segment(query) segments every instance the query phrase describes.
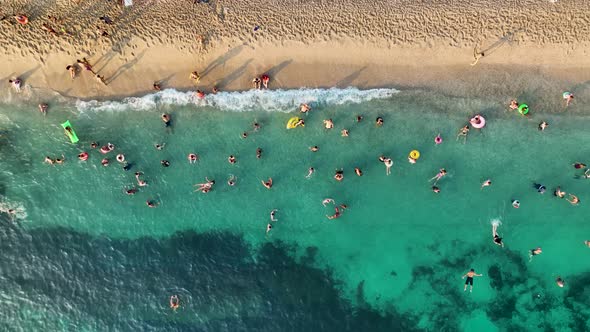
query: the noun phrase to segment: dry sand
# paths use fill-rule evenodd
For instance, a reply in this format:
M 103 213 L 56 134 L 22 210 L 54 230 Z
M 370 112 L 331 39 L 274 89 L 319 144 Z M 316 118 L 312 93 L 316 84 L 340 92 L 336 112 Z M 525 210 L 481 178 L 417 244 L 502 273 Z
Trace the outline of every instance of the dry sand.
M 263 73 L 271 75 L 271 88 L 354 86 L 362 87 L 434 88 L 449 94 L 517 94 L 529 88 L 575 89 L 578 96 L 590 95 L 583 83 L 590 79 L 590 56 L 590 2 L 563 0 L 553 3 L 547 0 L 404 1 L 330 0 L 213 0 L 197 4 L 192 0 L 135 0 L 133 6 L 124 8 L 115 1 L 101 0 L 9 0 L 3 2 L 2 11 L 8 17 L 0 23 L 0 50 L 3 60 L 0 66 L 0 96 L 13 98 L 7 80 L 18 76 L 30 87 L 28 97 L 44 97 L 47 90 L 65 96 L 88 99 L 116 98 L 150 92 L 154 81 L 162 81 L 162 88 L 197 89 L 188 74 L 196 69 L 202 77 L 197 87 L 207 92 L 215 85 L 224 90 L 248 89 L 252 78 Z M 105 76 L 108 86 L 98 83 L 89 72 L 81 70 L 73 81 L 65 68 L 85 56 L 98 73 Z M 25 25 L 18 24 L 10 15 L 19 13 L 27 15 L 31 21 Z M 473 67 L 474 53 L 485 53 Z M 43 31 L 43 24 L 56 30 L 55 34 Z M 113 24 L 105 24 L 100 18 L 108 15 Z

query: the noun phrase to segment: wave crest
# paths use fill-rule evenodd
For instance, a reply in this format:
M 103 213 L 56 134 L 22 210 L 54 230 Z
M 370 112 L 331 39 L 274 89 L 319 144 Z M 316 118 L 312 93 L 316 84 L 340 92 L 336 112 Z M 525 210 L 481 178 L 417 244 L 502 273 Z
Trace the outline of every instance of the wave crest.
M 251 90 L 240 92 L 222 92 L 207 95 L 204 99 L 197 99 L 194 92 L 182 92 L 171 88 L 141 97 L 129 97 L 119 101 L 76 101 L 76 107 L 80 112 L 89 111 L 118 111 L 133 110 L 137 111 L 152 110 L 158 106 L 167 105 L 176 105 L 180 106 L 193 105 L 197 107 L 214 107 L 224 111 L 231 111 L 235 112 L 264 110 L 268 111 L 287 112 L 296 111 L 301 103 L 309 103 L 313 107 L 329 105 L 355 104 L 377 99 L 387 99 L 400 91 L 393 89 L 374 89 L 362 90 L 352 87 L 342 89 L 338 88 L 322 89 L 310 89 L 306 88 L 286 90 Z

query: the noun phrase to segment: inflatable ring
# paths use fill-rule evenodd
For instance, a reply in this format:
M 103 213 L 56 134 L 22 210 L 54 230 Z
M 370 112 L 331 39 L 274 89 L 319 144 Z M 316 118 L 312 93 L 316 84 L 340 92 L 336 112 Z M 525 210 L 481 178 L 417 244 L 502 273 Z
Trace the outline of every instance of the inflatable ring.
M 297 123 L 301 120 L 299 117 L 293 117 L 289 119 L 286 126 L 287 129 L 292 129 L 297 127 Z M 303 126 L 305 125 L 300 125 Z
M 469 121 L 472 127 L 478 129 L 485 127 L 486 123 L 486 121 L 484 117 L 480 115 L 477 115 L 472 118 Z
M 518 112 L 523 115 L 524 115 L 528 114 L 529 110 L 529 108 L 527 104 L 520 104 L 518 108 Z
M 572 94 L 573 93 L 567 91 L 562 94 L 563 98 L 564 99 L 568 99 Z
M 416 150 L 412 150 L 409 154 L 409 157 L 415 160 L 419 159 L 420 157 L 420 152 Z

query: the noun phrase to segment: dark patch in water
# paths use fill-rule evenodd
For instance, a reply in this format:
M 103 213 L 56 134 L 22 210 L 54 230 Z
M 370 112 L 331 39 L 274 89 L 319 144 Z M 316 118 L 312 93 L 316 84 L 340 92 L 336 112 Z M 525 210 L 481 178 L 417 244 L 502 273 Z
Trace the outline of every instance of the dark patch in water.
M 0 330 L 10 330 L 17 326 L 34 330 L 80 330 L 90 326 L 92 330 L 243 331 L 418 331 L 415 318 L 407 315 L 402 316 L 393 310 L 387 313 L 378 312 L 366 303 L 360 308 L 354 308 L 350 302 L 342 298 L 338 285 L 331 272 L 296 262 L 293 254 L 296 248 L 282 243 L 266 243 L 258 252 L 255 259 L 242 238 L 231 234 L 199 234 L 192 232 L 177 233 L 171 237 L 159 240 L 146 237 L 134 240 L 117 240 L 94 237 L 64 229 L 36 229 L 26 233 L 13 228 L 3 227 L 0 231 L 0 265 L 3 269 L 0 291 L 13 302 L 11 306 L 0 313 Z M 176 313 L 168 308 L 168 297 L 178 293 L 182 306 Z M 35 320 L 28 319 L 21 314 L 22 306 L 38 313 Z M 305 261 L 311 261 L 318 249 L 308 249 Z
M 391 276 L 396 277 L 398 276 L 397 272 L 395 271 L 391 271 L 390 274 Z
M 495 289 L 498 290 L 502 289 L 503 287 L 502 272 L 501 274 L 500 268 L 497 264 L 493 264 L 495 265 L 490 266 L 487 273 L 489 277 L 490 281 L 490 286 Z

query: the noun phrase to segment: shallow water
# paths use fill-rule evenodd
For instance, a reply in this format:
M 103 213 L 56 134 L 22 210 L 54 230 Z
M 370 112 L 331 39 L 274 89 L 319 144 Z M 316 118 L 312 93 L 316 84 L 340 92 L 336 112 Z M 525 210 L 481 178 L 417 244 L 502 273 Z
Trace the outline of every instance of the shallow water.
M 227 93 L 193 106 L 186 95 L 171 93 L 118 103 L 88 103 L 53 105 L 45 118 L 32 107 L 3 105 L 0 109 L 0 153 L 2 208 L 18 207 L 18 219 L 12 223 L 4 214 L 2 266 L 6 266 L 0 296 L 12 309 L 2 313 L 5 324 L 24 330 L 46 326 L 60 330 L 161 329 L 225 331 L 248 330 L 445 330 L 585 330 L 590 316 L 586 292 L 590 251 L 582 242 L 590 237 L 590 226 L 585 223 L 589 181 L 573 178 L 582 173 L 570 165 L 588 156 L 589 117 L 534 111 L 531 119 L 520 118 L 493 100 L 451 98 L 424 91 L 297 90 L 284 92 Z M 110 153 L 111 166 L 100 166 L 103 155 L 88 147 L 91 141 L 116 144 L 116 153 L 124 153 L 133 168 L 126 173 Z M 455 139 L 456 132 L 476 111 L 487 117 L 488 125 L 482 131 L 472 130 L 465 144 Z M 285 124 L 302 100 L 314 101 L 314 110 L 305 116 L 306 127 L 286 131 Z M 143 171 L 149 184 L 133 197 L 125 195 L 122 188 L 134 186 L 134 171 Z M 320 204 L 328 196 L 349 207 L 338 220 L 328 220 L 324 215 L 333 213 L 333 207 Z M 59 124 L 69 118 L 82 142 L 76 146 L 68 143 Z M 485 276 L 476 279 L 473 293 L 464 293 L 462 275 L 471 267 Z M 551 194 L 557 185 L 581 198 L 582 204 L 575 207 Z M 499 217 L 506 248 L 493 245 L 490 221 Z M 438 183 L 442 193 L 434 194 L 428 181 L 443 166 L 450 173 Z M 203 182 L 206 176 L 217 181 L 209 194 L 194 193 L 192 184 Z M 168 296 L 179 293 L 183 308 L 174 314 L 167 306 Z M 395 160 L 391 175 L 386 177 L 384 165 L 376 159 L 383 153 Z M 45 155 L 59 157 L 64 153 L 66 164 L 53 166 L 42 163 Z M 172 129 L 166 129 L 158 117 L 164 111 L 173 115 Z M 265 233 L 271 209 L 279 209 L 272 231 Z M 418 149 L 422 157 L 413 165 L 407 162 L 408 152 Z M 528 249 L 541 246 L 544 253 L 528 262 Z M 327 132 L 321 125 L 323 118 L 333 118 L 336 129 Z M 335 169 L 343 167 L 346 179 L 339 183 L 332 179 Z M 200 162 L 190 165 L 185 157 L 191 152 L 199 153 Z M 264 189 L 259 180 L 273 177 L 273 189 Z M 553 281 L 560 275 L 566 280 L 566 288 L 558 288 Z M 549 189 L 541 196 L 532 184 L 542 183 Z M 544 133 L 536 129 L 542 119 L 551 124 Z M 85 163 L 75 158 L 83 150 L 91 153 Z M 149 210 L 144 201 L 154 199 L 161 205 Z M 234 188 L 225 184 L 230 174 L 238 178 Z M 445 141 L 436 147 L 432 139 L 440 132 Z M 386 120 L 380 129 L 373 124 L 378 115 Z M 490 188 L 479 189 L 488 177 L 494 182 Z M 225 160 L 231 153 L 238 158 L 234 166 Z M 259 132 L 251 131 L 254 120 L 263 125 Z M 254 157 L 257 146 L 263 149 L 262 160 Z M 522 202 L 518 210 L 510 205 L 511 198 Z M 350 129 L 350 137 L 340 137 L 341 128 Z M 317 170 L 309 180 L 305 176 L 310 166 Z M 154 143 L 167 143 L 162 151 L 155 150 Z M 365 175 L 356 177 L 353 167 L 360 167 Z M 307 149 L 315 144 L 321 148 L 316 154 Z M 162 158 L 170 161 L 170 168 L 160 166 Z M 357 113 L 364 115 L 364 121 L 356 124 Z M 248 130 L 248 139 L 239 135 Z

